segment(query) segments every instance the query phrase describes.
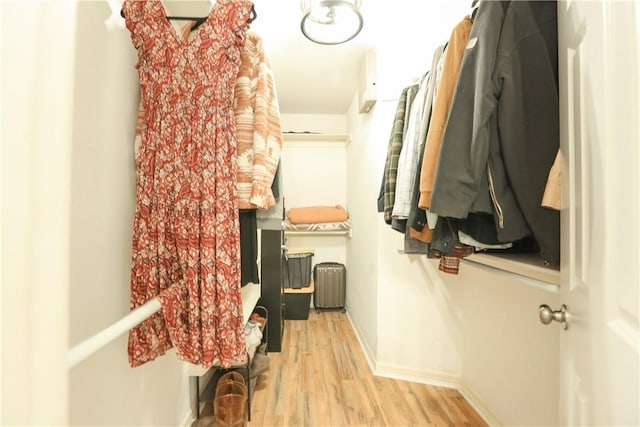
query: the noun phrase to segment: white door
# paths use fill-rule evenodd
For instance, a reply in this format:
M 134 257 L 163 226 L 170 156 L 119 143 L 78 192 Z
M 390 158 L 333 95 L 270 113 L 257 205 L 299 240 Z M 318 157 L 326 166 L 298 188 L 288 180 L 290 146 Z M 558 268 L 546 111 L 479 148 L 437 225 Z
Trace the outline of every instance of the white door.
M 640 160 L 639 57 L 640 5 L 633 1 L 613 0 L 586 1 L 575 0 L 558 2 L 561 118 L 561 145 L 567 166 L 564 183 L 566 208 L 563 212 L 563 229 L 562 302 L 568 306 L 570 328 L 561 334 L 560 393 L 560 421 L 563 425 L 640 426 L 639 365 L 639 291 L 640 235 L 639 226 Z

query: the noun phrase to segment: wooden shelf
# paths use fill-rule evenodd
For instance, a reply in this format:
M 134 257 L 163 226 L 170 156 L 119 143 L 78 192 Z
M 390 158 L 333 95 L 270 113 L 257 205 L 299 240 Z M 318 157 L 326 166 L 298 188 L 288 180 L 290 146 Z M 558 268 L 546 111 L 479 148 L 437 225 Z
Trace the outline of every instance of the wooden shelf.
M 286 254 L 288 255 L 292 255 L 309 254 L 314 255 L 315 253 L 315 249 L 309 248 L 287 248 L 286 250 Z
M 284 288 L 284 293 L 287 294 L 309 294 L 314 292 L 314 283 L 312 280 L 310 284 L 308 287 L 298 288 Z
M 241 294 L 243 305 L 243 314 L 244 324 L 247 323 L 261 296 L 261 289 L 260 284 L 250 283 L 241 288 Z M 186 362 L 182 362 L 187 366 L 187 371 L 189 376 L 203 376 L 211 367 L 207 368 Z
M 347 145 L 351 140 L 351 134 L 337 134 L 315 133 L 283 133 L 283 141 L 286 142 L 341 142 Z

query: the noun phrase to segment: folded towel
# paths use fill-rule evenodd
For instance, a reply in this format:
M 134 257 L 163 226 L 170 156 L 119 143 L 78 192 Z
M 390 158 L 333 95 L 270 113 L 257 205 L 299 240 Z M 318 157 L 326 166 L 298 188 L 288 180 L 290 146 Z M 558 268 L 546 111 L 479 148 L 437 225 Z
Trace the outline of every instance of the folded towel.
M 348 215 L 344 208 L 340 205 L 335 206 L 313 206 L 296 208 L 292 208 L 287 211 L 287 217 L 292 224 L 306 224 L 317 223 L 340 222 L 348 220 Z

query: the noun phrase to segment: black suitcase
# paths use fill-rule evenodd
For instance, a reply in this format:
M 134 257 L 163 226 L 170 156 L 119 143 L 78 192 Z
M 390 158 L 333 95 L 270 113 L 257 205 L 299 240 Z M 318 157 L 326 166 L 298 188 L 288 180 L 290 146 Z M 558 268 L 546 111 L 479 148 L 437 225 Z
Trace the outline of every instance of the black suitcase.
M 314 284 L 313 305 L 317 314 L 322 309 L 341 309 L 342 313 L 346 312 L 345 304 L 346 296 L 346 268 L 344 264 L 333 262 L 325 262 L 314 265 Z

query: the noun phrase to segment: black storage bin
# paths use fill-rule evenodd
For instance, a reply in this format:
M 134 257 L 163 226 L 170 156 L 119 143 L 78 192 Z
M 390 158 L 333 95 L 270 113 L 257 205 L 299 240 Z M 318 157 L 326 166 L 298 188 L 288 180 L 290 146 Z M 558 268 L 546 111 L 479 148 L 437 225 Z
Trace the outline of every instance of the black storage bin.
M 284 284 L 285 288 L 291 288 L 298 289 L 310 286 L 312 279 L 312 263 L 313 251 L 288 251 L 285 256 L 286 261 L 284 279 Z
M 285 293 L 285 319 L 290 320 L 307 320 L 309 315 L 310 306 L 312 293 Z

